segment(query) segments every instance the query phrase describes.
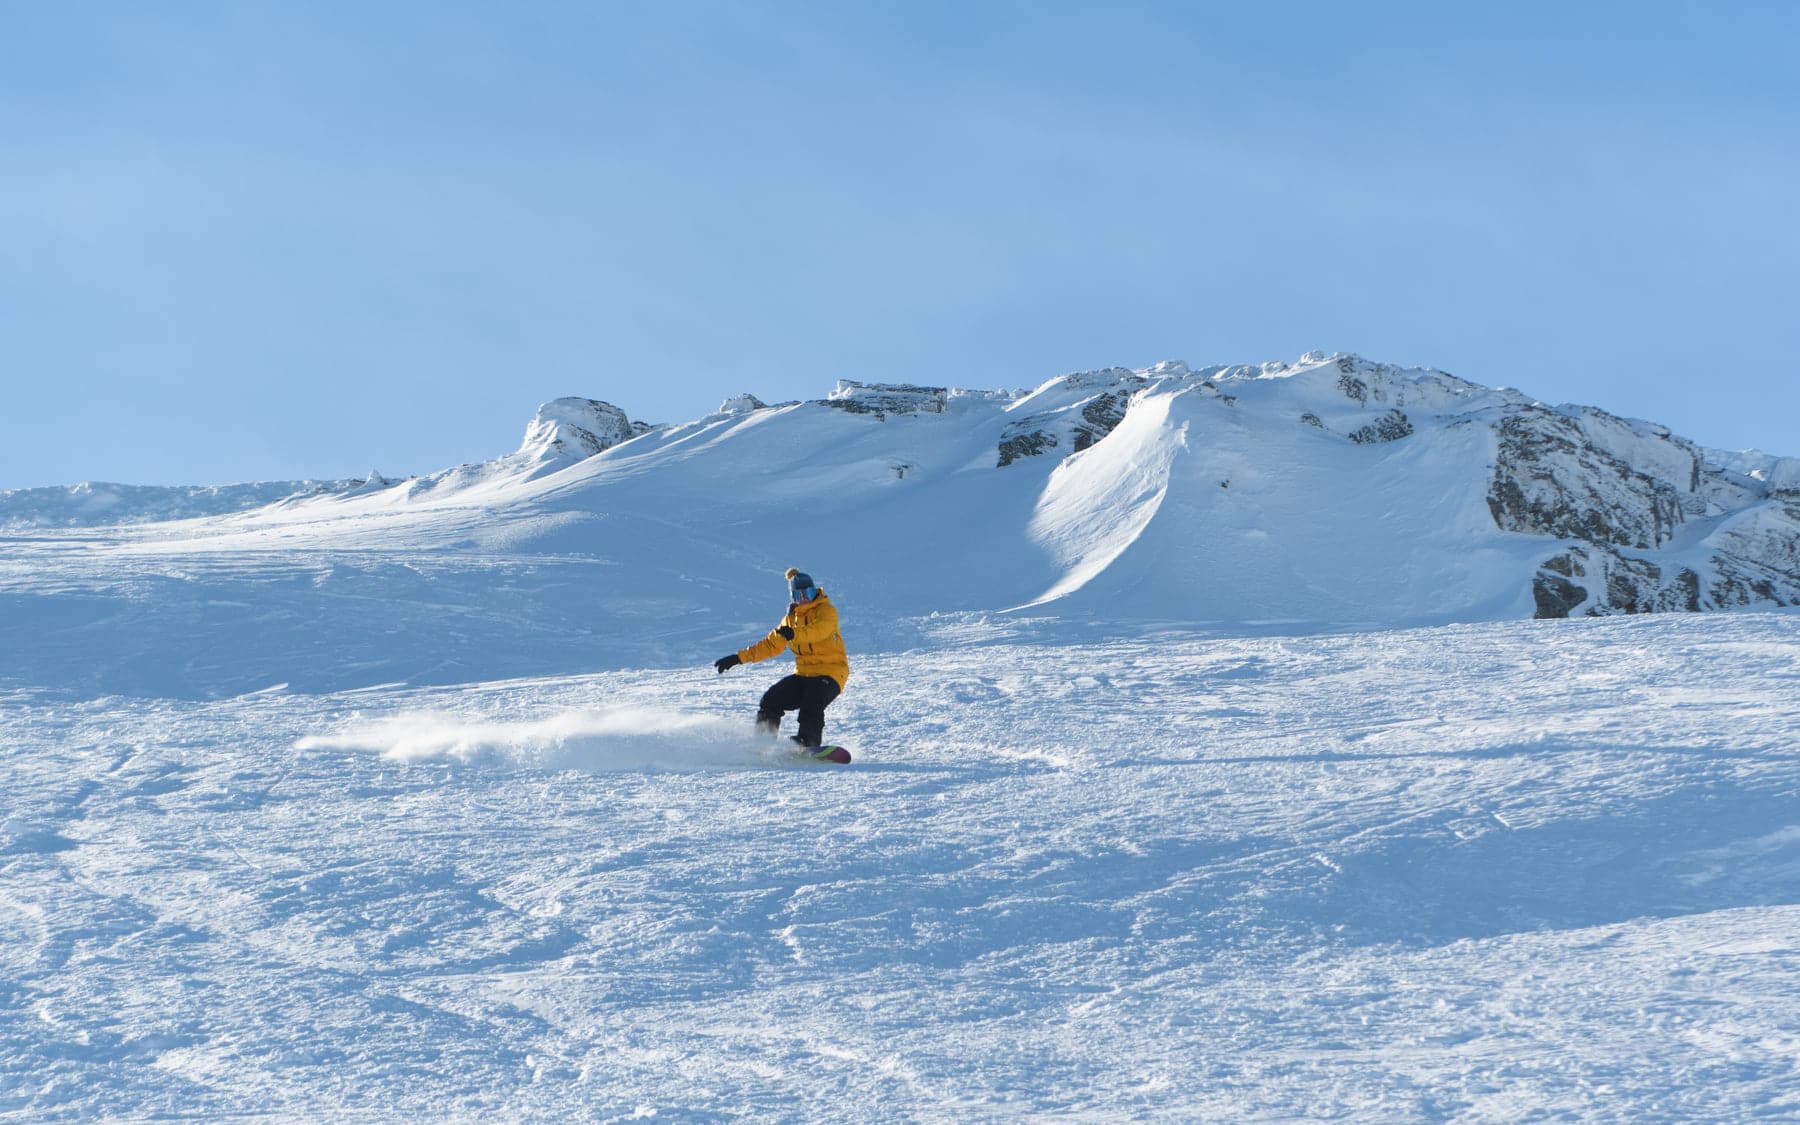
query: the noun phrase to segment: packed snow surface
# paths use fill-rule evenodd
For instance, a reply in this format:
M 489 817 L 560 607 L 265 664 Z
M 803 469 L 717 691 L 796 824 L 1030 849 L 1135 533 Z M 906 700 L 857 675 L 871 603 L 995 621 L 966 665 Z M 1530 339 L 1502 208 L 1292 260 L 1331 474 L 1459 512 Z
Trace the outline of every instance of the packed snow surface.
M 1272 639 L 1159 635 L 1097 643 L 974 643 L 864 656 L 829 729 L 859 755 L 852 767 L 797 766 L 743 730 L 770 669 L 650 670 L 306 695 L 280 689 L 210 702 L 18 689 L 2 694 L 9 766 L 0 795 L 0 1115 L 34 1121 L 170 1115 L 502 1119 L 986 1120 L 1038 1114 L 1179 1119 L 1514 1120 L 1539 1117 L 1644 1121 L 1790 1119 L 1800 1099 L 1800 617 L 1774 613 L 1494 624 Z

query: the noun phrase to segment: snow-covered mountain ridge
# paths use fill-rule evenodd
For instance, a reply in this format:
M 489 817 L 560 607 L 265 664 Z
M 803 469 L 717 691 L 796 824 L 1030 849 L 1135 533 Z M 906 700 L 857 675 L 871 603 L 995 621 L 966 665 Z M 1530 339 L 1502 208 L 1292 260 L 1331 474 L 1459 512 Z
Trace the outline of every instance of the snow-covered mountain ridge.
M 0 528 L 72 527 L 171 521 L 227 515 L 263 507 L 284 507 L 320 498 L 335 499 L 396 487 L 409 497 L 435 491 L 453 491 L 498 479 L 527 479 L 553 472 L 650 430 L 650 424 L 631 421 L 621 409 L 609 403 L 569 396 L 542 405 L 528 424 L 521 446 L 511 454 L 486 462 L 464 465 L 420 477 L 390 478 L 375 470 L 361 478 L 164 487 L 89 481 L 70 486 L 0 491 Z
M 1515 391 L 1484 388 L 1435 370 L 1401 369 L 1351 356 L 1314 354 L 1292 367 L 1282 363 L 1195 370 L 1170 362 L 1144 371 L 1116 369 L 1065 376 L 1009 403 L 1008 413 L 1030 412 L 1008 426 L 999 443 L 996 467 L 1004 468 L 1028 456 L 1081 454 L 1114 431 L 1136 401 L 1158 393 L 1195 394 L 1235 408 L 1243 392 L 1278 379 L 1289 384 L 1261 397 L 1280 421 L 1284 406 L 1311 405 L 1294 416 L 1299 423 L 1365 446 L 1411 438 L 1421 425 L 1441 429 L 1472 424 L 1491 428 L 1495 437 L 1487 504 L 1497 529 L 1564 541 L 1564 548 L 1543 558 L 1531 584 L 1536 617 L 1800 603 L 1800 459 L 1708 451 L 1656 424 L 1625 420 L 1593 407 L 1549 407 Z M 934 394 L 942 411 L 942 388 L 871 388 L 891 398 L 906 390 Z
M 689 423 L 648 427 L 603 401 L 563 398 L 540 409 L 515 453 L 421 477 L 309 486 L 272 502 L 269 486 L 135 492 L 94 486 L 0 494 L 0 542 L 11 571 L 58 574 L 55 595 L 20 579 L 0 586 L 56 617 L 45 597 L 69 598 L 114 625 L 183 606 L 218 629 L 247 628 L 274 644 L 271 621 L 233 624 L 232 603 L 267 605 L 237 587 L 254 577 L 291 601 L 292 648 L 310 649 L 322 634 L 355 648 L 370 629 L 420 637 L 420 658 L 395 664 L 391 646 L 373 646 L 364 675 L 436 679 L 695 660 L 762 623 L 771 573 L 802 564 L 845 602 L 862 644 L 906 645 L 956 619 L 975 629 L 1201 628 L 1298 630 L 1800 604 L 1800 459 L 1707 451 L 1665 427 L 1583 407 L 1549 407 L 1516 390 L 1483 387 L 1437 371 L 1312 352 L 1294 364 L 1099 370 L 1057 377 L 1032 390 L 992 391 L 843 381 L 824 399 L 768 406 L 746 394 Z M 252 679 L 315 675 L 273 651 Z M 210 683 L 216 672 L 193 667 L 181 679 Z

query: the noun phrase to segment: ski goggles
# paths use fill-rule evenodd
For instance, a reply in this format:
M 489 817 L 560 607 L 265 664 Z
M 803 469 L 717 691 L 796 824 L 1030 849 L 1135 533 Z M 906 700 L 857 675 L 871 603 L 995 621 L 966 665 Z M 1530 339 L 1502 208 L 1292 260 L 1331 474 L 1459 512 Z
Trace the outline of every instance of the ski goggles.
M 791 601 L 796 604 L 804 604 L 811 601 L 818 593 L 817 588 L 812 586 L 790 588 Z

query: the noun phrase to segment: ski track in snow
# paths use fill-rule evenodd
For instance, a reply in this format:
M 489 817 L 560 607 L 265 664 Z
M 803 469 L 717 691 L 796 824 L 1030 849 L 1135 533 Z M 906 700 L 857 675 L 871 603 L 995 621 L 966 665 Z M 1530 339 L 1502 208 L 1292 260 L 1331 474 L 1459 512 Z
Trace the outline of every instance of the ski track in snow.
M 997 1120 L 1029 1115 L 1208 1120 L 1776 1120 L 1800 1113 L 1800 615 L 1757 614 L 1474 625 L 1312 637 L 1222 638 L 1173 633 L 1079 644 L 967 644 L 863 656 L 827 730 L 859 755 L 852 767 L 795 765 L 743 732 L 774 665 L 714 673 L 649 669 L 461 685 L 179 700 L 0 687 L 8 766 L 0 797 L 0 1119 L 42 1121 L 129 1117 L 778 1120 Z

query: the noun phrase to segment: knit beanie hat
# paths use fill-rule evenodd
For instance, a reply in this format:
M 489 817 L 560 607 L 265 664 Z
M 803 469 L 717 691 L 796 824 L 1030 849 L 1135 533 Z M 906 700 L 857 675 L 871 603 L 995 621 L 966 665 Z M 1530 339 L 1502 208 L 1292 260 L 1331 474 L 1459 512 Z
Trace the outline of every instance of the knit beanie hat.
M 816 585 L 809 575 L 795 568 L 790 567 L 786 572 L 786 577 L 789 581 L 790 601 L 794 603 L 801 603 L 811 600 L 817 593 Z

